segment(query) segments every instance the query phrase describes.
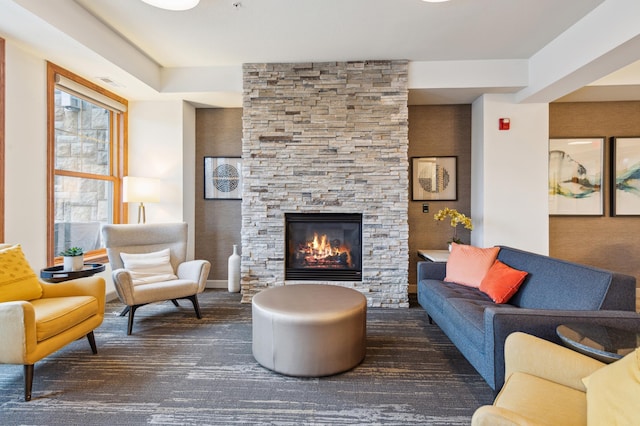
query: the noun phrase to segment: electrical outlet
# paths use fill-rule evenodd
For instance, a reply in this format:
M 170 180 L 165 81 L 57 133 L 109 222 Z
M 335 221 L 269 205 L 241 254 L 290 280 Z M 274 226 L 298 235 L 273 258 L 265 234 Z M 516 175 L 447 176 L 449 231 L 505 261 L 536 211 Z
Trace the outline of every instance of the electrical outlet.
M 429 205 L 425 203 L 424 205 L 423 203 L 422 209 L 423 213 L 429 213 Z

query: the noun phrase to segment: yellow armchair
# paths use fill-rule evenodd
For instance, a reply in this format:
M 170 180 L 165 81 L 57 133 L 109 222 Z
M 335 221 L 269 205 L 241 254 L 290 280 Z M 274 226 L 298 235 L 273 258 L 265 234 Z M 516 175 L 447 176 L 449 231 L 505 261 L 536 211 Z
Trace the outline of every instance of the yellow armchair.
M 22 364 L 24 368 L 24 396 L 26 401 L 31 400 L 31 391 L 35 363 L 73 341 L 86 336 L 94 354 L 97 353 L 93 331 L 103 322 L 105 307 L 105 280 L 100 277 L 88 277 L 55 284 L 46 283 L 39 280 L 24 258 L 20 246 L 0 245 L 0 342 L 0 363 L 9 364 Z
M 483 406 L 477 409 L 472 418 L 472 426 L 539 425 L 564 425 L 610 424 L 631 425 L 640 417 L 640 349 L 609 365 L 559 345 L 521 332 L 510 334 L 505 342 L 505 383 L 492 405 Z

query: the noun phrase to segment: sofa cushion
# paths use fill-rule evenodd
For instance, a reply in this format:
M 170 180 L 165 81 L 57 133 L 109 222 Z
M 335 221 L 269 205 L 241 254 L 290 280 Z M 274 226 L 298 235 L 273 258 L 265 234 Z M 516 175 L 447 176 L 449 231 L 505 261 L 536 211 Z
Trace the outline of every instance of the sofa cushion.
M 527 272 L 514 269 L 500 261 L 496 260 L 483 279 L 480 285 L 479 289 L 490 297 L 495 303 L 506 303 L 517 291 L 527 275 Z
M 125 269 L 129 271 L 134 285 L 137 285 L 170 280 L 177 279 L 170 261 L 170 248 L 158 251 L 147 253 L 120 253 Z
M 25 257 L 20 245 L 5 246 L 0 249 L 0 302 L 39 299 L 42 295 L 42 288 L 36 275 Z
M 446 274 L 445 281 L 452 282 L 473 287 L 479 287 L 482 280 L 492 265 L 495 261 L 500 249 L 497 247 L 485 248 L 481 248 L 468 245 L 452 243 L 452 249 L 446 265 Z
M 584 393 L 578 390 L 535 376 L 520 372 L 516 372 L 509 377 L 495 400 L 494 405 L 514 412 L 531 421 L 528 424 L 553 425 L 561 425 L 566 426 L 587 424 L 587 400 Z
M 514 306 L 533 309 L 590 310 L 600 310 L 613 280 L 613 272 L 561 260 L 546 256 L 502 246 L 497 259 L 514 268 L 529 272 L 518 291 L 508 302 Z
M 88 318 L 98 313 L 98 302 L 95 297 L 89 296 L 70 296 L 68 297 L 59 297 L 38 299 L 31 302 L 34 308 L 36 323 L 36 337 L 38 342 L 43 341 L 77 325 Z
M 637 349 L 623 358 L 598 370 L 583 380 L 587 389 L 587 416 L 589 424 L 600 425 L 609 424 L 632 425 L 638 421 L 640 406 L 640 349 Z
M 454 336 L 450 336 L 452 341 L 462 341 L 467 342 L 480 349 L 484 348 L 484 311 L 489 306 L 495 306 L 494 302 L 487 299 L 489 298 L 475 300 L 471 299 L 467 299 L 449 298 L 443 306 L 443 313 L 453 326 L 451 329 L 455 333 L 464 336 L 464 339 L 458 340 Z

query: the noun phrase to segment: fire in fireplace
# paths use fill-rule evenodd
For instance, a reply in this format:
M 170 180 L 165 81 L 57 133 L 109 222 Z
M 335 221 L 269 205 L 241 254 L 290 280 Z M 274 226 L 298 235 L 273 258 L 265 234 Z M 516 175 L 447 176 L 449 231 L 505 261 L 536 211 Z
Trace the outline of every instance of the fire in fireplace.
M 361 281 L 362 270 L 361 266 L 362 260 L 362 214 L 328 213 L 290 213 L 285 215 L 286 229 L 286 246 L 285 279 L 294 280 Z

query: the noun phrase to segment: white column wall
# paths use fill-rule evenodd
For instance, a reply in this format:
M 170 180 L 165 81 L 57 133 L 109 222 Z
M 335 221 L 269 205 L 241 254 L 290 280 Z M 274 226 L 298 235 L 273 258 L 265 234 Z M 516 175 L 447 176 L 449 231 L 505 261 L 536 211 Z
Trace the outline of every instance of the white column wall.
M 204 195 L 195 193 L 195 183 L 197 178 L 204 179 L 195 175 L 195 166 L 196 158 L 195 154 L 196 148 L 195 128 L 196 124 L 196 108 L 189 104 L 183 101 L 183 117 L 182 121 L 183 125 L 183 144 L 182 148 L 183 152 L 183 183 L 182 187 L 183 193 L 182 205 L 183 215 L 183 220 L 189 224 L 188 229 L 188 245 L 187 258 L 192 259 L 195 255 L 195 197 Z
M 548 224 L 548 104 L 515 104 L 512 95 L 483 95 L 472 104 L 472 185 L 471 210 L 474 226 L 471 236 L 472 244 L 483 247 L 506 245 L 547 255 L 549 249 Z M 511 128 L 507 131 L 498 130 L 498 118 L 511 118 Z

